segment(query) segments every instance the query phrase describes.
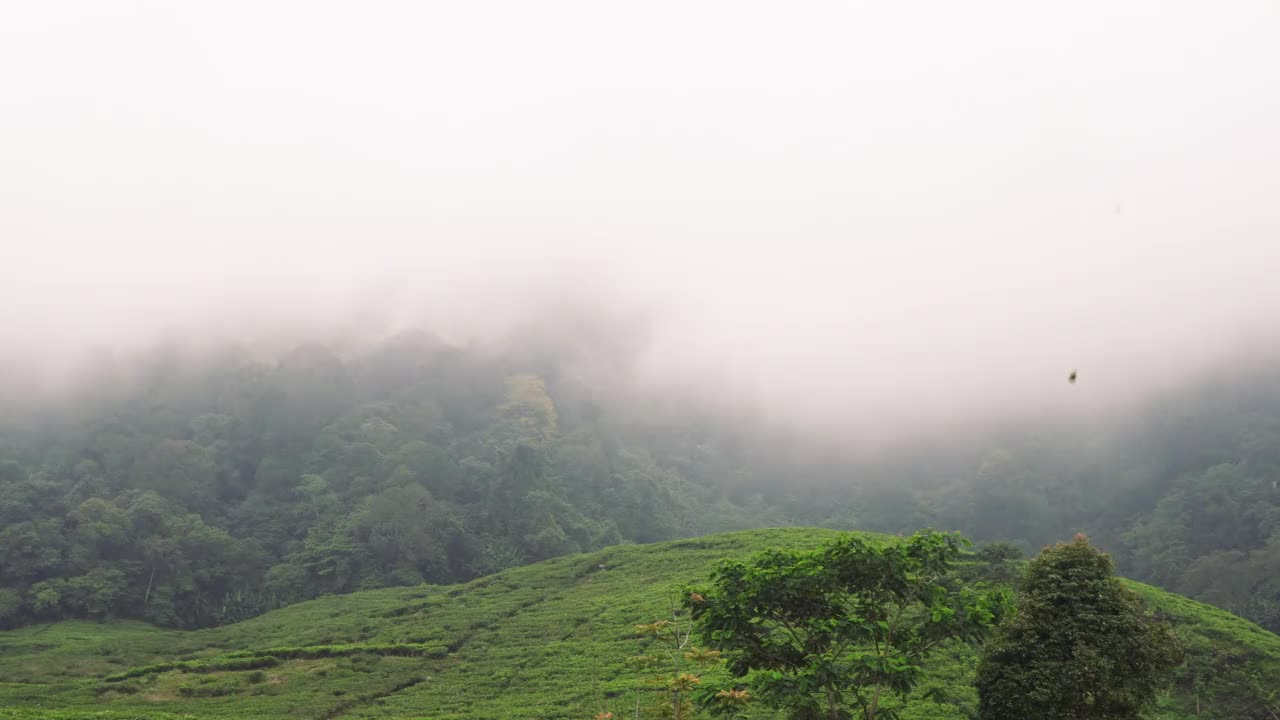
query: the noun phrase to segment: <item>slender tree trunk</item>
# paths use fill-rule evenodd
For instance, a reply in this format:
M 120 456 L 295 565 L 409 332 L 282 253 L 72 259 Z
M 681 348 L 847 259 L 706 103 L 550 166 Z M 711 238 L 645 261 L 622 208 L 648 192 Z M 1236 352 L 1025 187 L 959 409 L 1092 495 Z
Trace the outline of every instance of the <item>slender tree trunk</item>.
M 870 703 L 867 712 L 867 720 L 875 720 L 878 706 L 878 702 L 880 695 L 880 685 L 877 683 Z
M 144 608 L 146 607 L 149 601 L 149 596 L 154 578 L 155 572 L 155 568 L 153 565 L 150 575 L 148 583 L 146 590 L 144 594 Z

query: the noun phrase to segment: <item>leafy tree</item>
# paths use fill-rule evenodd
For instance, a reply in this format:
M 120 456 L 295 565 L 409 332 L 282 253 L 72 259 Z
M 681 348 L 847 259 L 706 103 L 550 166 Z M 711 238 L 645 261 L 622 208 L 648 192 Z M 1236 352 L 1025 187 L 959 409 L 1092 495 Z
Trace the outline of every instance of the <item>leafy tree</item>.
M 272 604 L 278 606 L 299 601 L 309 597 L 307 571 L 300 566 L 286 563 L 281 563 L 273 566 L 264 574 L 263 589 L 267 592 Z
M 40 520 L 35 522 L 21 522 L 0 529 L 0 575 L 6 582 L 21 581 L 33 581 L 57 574 L 63 564 L 65 542 L 59 530 L 60 523 L 53 520 Z
M 687 599 L 698 629 L 711 646 L 726 653 L 732 675 L 743 678 L 759 700 L 797 720 L 893 719 L 897 711 L 883 703 L 888 694 L 904 699 L 922 679 L 924 659 L 935 649 L 952 641 L 971 642 L 985 637 L 1008 603 L 1004 591 L 973 587 L 953 591 L 942 582 L 968 541 L 954 535 L 924 530 L 900 542 L 878 544 L 851 534 L 813 552 L 769 551 L 744 562 L 725 562 L 714 572 L 710 589 L 691 592 Z
M 63 585 L 62 603 L 68 612 L 90 618 L 103 619 L 110 617 L 115 611 L 118 603 L 126 588 L 126 578 L 124 573 L 119 570 L 111 568 L 95 568 L 84 575 L 66 579 Z
M 991 582 L 995 582 L 1015 587 L 1019 581 L 1020 569 L 1018 562 L 1023 556 L 1022 550 L 1012 543 L 997 541 L 983 546 L 975 553 L 978 560 L 986 564 L 981 577 Z
M 357 539 L 368 548 L 371 564 L 383 573 L 392 576 L 399 574 L 409 584 L 421 583 L 425 579 L 439 580 L 444 578 L 447 561 L 440 535 L 448 531 L 447 513 L 427 490 L 416 484 L 401 488 L 391 488 L 367 499 L 355 525 Z
M 164 440 L 139 457 L 132 468 L 132 483 L 134 487 L 145 490 L 152 490 L 163 496 L 173 499 L 198 512 L 207 513 L 213 509 L 217 494 L 216 479 L 216 468 L 210 459 L 206 450 L 198 444 L 188 441 Z
M 29 606 L 35 615 L 49 615 L 57 612 L 62 601 L 62 590 L 66 581 L 59 579 L 40 581 L 31 586 L 29 601 Z
M 69 561 L 72 566 L 89 570 L 104 562 L 118 559 L 126 550 L 129 540 L 130 525 L 126 513 L 114 504 L 101 498 L 89 498 L 76 507 L 69 515 L 64 526 L 64 533 L 69 534 L 72 544 Z
M 994 542 L 983 545 L 976 553 L 977 557 L 987 563 L 997 563 L 1020 560 L 1023 556 L 1022 550 L 1014 544 L 1006 542 Z
M 1181 660 L 1183 650 L 1167 625 L 1146 617 L 1139 600 L 1114 577 L 1112 559 L 1094 548 L 1081 534 L 1072 542 L 1047 548 L 1029 564 L 1021 588 L 1016 615 L 998 631 L 993 642 L 987 646 L 978 669 L 976 682 L 981 720 L 1127 720 L 1137 718 L 1150 706 Z
M 11 460 L 0 461 L 0 527 L 7 527 L 15 523 L 45 514 L 55 514 L 62 511 L 59 487 L 56 483 L 35 473 L 27 473 L 15 462 Z
M 362 558 L 362 547 L 356 542 L 350 520 L 338 524 L 312 527 L 307 534 L 303 549 L 298 555 L 298 561 L 306 570 L 314 587 L 320 592 L 348 592 L 354 588 Z

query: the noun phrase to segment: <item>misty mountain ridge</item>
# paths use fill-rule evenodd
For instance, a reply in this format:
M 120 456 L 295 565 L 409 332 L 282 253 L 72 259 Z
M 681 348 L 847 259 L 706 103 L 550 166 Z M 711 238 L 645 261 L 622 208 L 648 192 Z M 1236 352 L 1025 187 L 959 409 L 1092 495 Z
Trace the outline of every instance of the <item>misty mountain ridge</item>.
M 0 523 L 0 621 L 10 626 L 68 617 L 129 617 L 171 626 L 198 627 L 231 622 L 307 598 L 375 587 L 464 581 L 513 566 L 623 542 L 646 542 L 758 526 L 815 525 L 908 533 L 926 525 L 959 530 L 981 541 L 1008 540 L 1029 550 L 1083 530 L 1117 556 L 1121 570 L 1280 629 L 1280 492 L 1280 365 L 1256 362 L 1247 374 L 1226 365 L 1121 417 L 1012 419 L 869 451 L 855 442 L 843 447 L 820 432 L 806 434 L 711 384 L 695 392 L 638 378 L 627 359 L 637 343 L 603 330 L 611 342 L 570 344 L 572 333 L 542 335 L 535 341 L 456 346 L 426 332 L 401 333 L 381 343 L 306 342 L 275 356 L 237 346 L 164 345 L 136 357 L 89 367 L 75 390 L 3 418 Z

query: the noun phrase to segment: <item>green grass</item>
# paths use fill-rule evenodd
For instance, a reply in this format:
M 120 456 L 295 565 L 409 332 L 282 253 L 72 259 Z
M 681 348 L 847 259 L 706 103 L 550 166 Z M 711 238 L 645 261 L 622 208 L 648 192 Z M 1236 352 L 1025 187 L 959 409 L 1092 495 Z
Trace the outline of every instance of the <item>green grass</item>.
M 514 569 L 461 586 L 397 588 L 320 598 L 230 626 L 193 632 L 163 630 L 132 622 L 105 623 L 67 622 L 0 633 L 0 718 L 56 720 L 168 720 L 178 718 L 590 718 L 603 701 L 619 716 L 634 705 L 639 679 L 623 662 L 644 649 L 632 626 L 664 617 L 670 593 L 681 584 L 703 580 L 715 561 L 773 547 L 814 547 L 835 536 L 830 530 L 780 529 L 731 533 L 646 546 L 622 546 Z M 1220 658 L 1267 682 L 1280 676 L 1280 638 L 1236 617 L 1195 602 L 1135 583 L 1130 585 L 1158 612 L 1173 620 L 1193 651 L 1212 667 Z M 968 648 L 939 653 L 922 690 L 937 688 L 945 702 L 914 701 L 903 715 L 909 720 L 963 719 L 976 700 L 969 685 L 977 655 Z M 1160 718 L 1191 718 L 1194 697 L 1185 692 L 1165 699 Z M 1205 701 L 1231 689 L 1209 678 L 1200 691 Z

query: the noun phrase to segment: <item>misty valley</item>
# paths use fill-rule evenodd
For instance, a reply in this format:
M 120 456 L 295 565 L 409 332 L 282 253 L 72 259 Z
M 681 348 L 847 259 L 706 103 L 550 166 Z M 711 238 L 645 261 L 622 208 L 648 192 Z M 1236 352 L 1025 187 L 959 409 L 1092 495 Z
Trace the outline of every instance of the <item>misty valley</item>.
M 1280 720 L 1280 2 L 1019 2 L 469 0 L 465 2 L 0 0 L 0 720 Z

